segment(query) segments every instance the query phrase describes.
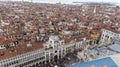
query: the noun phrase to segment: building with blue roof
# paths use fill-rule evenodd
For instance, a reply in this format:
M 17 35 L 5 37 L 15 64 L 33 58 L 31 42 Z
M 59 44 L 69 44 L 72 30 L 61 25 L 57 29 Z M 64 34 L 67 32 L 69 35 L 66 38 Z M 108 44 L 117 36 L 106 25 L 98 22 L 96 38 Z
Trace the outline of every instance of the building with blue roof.
M 66 66 L 69 67 L 119 67 L 112 59 L 111 57 L 107 57 L 105 58 L 99 59 L 86 62 L 82 63 L 75 64 Z
M 120 45 L 118 44 L 115 44 L 108 46 L 111 50 L 113 50 L 117 52 L 120 52 Z

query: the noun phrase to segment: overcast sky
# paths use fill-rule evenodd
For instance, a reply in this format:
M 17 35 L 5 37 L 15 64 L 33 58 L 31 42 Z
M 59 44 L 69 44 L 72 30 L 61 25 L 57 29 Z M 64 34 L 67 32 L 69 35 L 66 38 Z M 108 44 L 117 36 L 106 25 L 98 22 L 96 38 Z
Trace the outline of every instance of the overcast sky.
M 74 1 L 81 2 L 103 2 L 101 1 L 106 2 L 110 2 L 114 3 L 112 2 L 116 3 L 120 3 L 120 0 L 33 0 L 34 2 L 38 2 L 49 3 L 54 3 L 58 2 L 65 3 L 72 3 L 73 1 L 76 2 Z M 14 1 L 23 1 L 21 0 L 11 0 Z M 30 1 L 32 0 L 23 0 L 26 1 Z M 5 0 L 3 0 L 3 1 L 4 1 Z

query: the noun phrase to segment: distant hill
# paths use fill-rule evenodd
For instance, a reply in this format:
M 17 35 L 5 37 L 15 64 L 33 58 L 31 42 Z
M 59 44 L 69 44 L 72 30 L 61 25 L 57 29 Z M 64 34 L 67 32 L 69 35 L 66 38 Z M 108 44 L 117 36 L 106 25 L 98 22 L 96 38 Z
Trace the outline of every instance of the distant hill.
M 111 3 L 107 2 L 74 2 L 72 3 L 77 3 L 78 5 L 78 3 L 86 5 L 97 5 L 101 4 L 105 5 L 112 6 L 116 5 L 118 3 L 113 3 L 109 2 Z

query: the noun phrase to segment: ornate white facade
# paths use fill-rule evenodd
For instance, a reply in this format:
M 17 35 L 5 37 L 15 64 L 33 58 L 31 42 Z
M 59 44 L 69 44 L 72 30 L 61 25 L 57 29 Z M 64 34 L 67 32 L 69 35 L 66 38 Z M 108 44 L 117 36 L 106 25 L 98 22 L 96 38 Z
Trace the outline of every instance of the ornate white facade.
M 48 62 L 55 61 L 55 59 L 59 59 L 64 57 L 67 53 L 74 52 L 72 51 L 78 50 L 82 48 L 83 49 L 85 49 L 88 44 L 89 40 L 83 39 L 80 41 L 72 41 L 69 43 L 65 44 L 64 40 L 60 40 L 58 36 L 50 36 L 48 42 L 47 41 L 44 45 L 43 43 L 43 48 L 41 48 L 41 49 L 30 52 L 23 54 L 13 57 L 3 60 L 0 61 L 0 67 L 29 67 L 33 65 L 33 64 L 35 65 L 41 63 L 41 64 L 44 63 Z
M 117 37 L 120 37 L 120 34 L 118 33 L 113 32 L 109 30 L 103 29 L 102 28 L 102 32 L 100 40 L 101 43 L 110 42 L 114 41 Z

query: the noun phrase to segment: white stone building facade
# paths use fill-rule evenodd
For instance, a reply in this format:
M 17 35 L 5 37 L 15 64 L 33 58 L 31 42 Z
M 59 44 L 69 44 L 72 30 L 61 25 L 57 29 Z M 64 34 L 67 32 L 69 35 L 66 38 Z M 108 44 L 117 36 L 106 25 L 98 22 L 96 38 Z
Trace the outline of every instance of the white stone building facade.
M 74 50 L 78 50 L 82 48 L 85 49 L 89 42 L 89 40 L 87 40 L 84 38 L 83 40 L 79 41 L 75 42 L 77 41 L 72 41 L 69 43 L 65 44 L 64 41 L 65 40 L 60 40 L 58 36 L 50 36 L 48 42 L 47 41 L 44 45 L 43 43 L 43 48 L 30 52 L 16 56 L 3 60 L 0 61 L 0 67 L 29 67 L 33 65 L 40 64 L 40 63 L 42 64 L 47 62 L 56 61 L 55 59 L 59 59 L 64 57 L 67 53 L 73 52 Z
M 106 29 L 102 29 L 102 35 L 101 33 L 100 43 L 104 43 L 109 42 L 107 43 L 114 42 L 117 37 L 120 37 L 120 34 L 118 33 L 116 33 Z

